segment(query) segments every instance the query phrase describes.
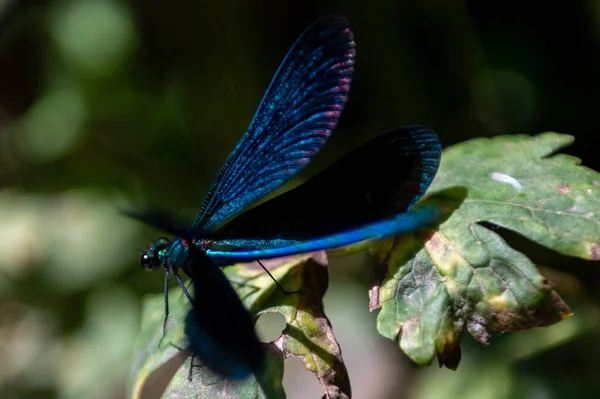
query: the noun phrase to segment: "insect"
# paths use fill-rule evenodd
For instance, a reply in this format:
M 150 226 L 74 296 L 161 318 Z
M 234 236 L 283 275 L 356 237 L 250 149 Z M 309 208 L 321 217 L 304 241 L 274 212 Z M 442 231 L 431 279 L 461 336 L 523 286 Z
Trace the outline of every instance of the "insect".
M 129 212 L 134 217 L 174 235 L 174 239 L 160 238 L 142 255 L 141 264 L 145 270 L 165 269 L 165 308 L 168 316 L 167 283 L 169 276 L 174 276 L 192 304 L 184 325 L 192 353 L 213 371 L 226 378 L 241 379 L 260 370 L 264 357 L 263 349 L 254 329 L 254 322 L 220 268 L 231 264 L 334 248 L 365 240 L 411 232 L 435 221 L 439 215 L 434 207 L 411 210 L 427 189 L 438 169 L 441 153 L 440 141 L 432 130 L 419 126 L 402 127 L 379 136 L 338 161 L 305 183 L 238 216 L 240 211 L 274 190 L 301 170 L 325 143 L 337 123 L 347 99 L 354 67 L 355 45 L 348 21 L 340 16 L 327 16 L 319 19 L 304 31 L 290 50 L 275 75 L 247 131 L 228 158 L 210 188 L 193 225 L 189 227 L 165 215 L 151 212 Z M 194 296 L 189 294 L 180 277 L 180 270 L 192 279 Z

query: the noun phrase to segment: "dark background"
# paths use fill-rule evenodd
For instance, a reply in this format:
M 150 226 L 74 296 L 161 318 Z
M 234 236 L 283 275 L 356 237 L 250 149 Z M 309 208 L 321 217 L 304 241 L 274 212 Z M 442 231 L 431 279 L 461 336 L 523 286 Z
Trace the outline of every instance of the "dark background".
M 597 91 L 600 85 L 600 1 L 565 2 L 399 1 L 250 1 L 169 2 L 159 1 L 11 1 L 0 2 L 0 391 L 2 397 L 122 397 L 129 367 L 131 346 L 139 327 L 140 297 L 161 291 L 162 275 L 142 273 L 135 248 L 145 248 L 158 234 L 117 214 L 119 207 L 157 205 L 191 219 L 215 174 L 247 126 L 275 70 L 298 35 L 318 16 L 333 12 L 345 15 L 352 25 L 357 46 L 356 70 L 348 104 L 336 133 L 300 178 L 307 177 L 350 149 L 380 133 L 403 124 L 425 124 L 437 130 L 445 147 L 477 136 L 554 131 L 575 135 L 575 144 L 564 151 L 580 157 L 585 165 L 600 171 Z M 509 241 L 532 257 L 576 312 L 576 317 L 551 328 L 497 337 L 490 348 L 480 349 L 466 337 L 464 362 L 457 372 L 412 366 L 391 343 L 376 335 L 373 315 L 368 313 L 366 288 L 371 277 L 366 258 L 332 262 L 332 285 L 326 303 L 348 365 L 356 397 L 477 398 L 532 397 L 593 397 L 599 394 L 594 361 L 598 353 L 598 264 L 560 256 L 504 231 Z M 285 368 L 289 397 L 318 397 L 319 388 L 297 363 Z

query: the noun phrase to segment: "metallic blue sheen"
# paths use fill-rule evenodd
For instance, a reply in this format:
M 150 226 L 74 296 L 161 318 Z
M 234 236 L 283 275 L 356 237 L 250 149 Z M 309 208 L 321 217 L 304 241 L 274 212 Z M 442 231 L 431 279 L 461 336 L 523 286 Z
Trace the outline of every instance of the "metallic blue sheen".
M 130 215 L 173 234 L 177 237 L 171 241 L 160 239 L 141 257 L 142 266 L 148 270 L 164 267 L 167 277 L 174 274 L 181 286 L 180 271 L 190 276 L 194 286 L 193 305 L 186 318 L 185 331 L 192 353 L 213 371 L 225 378 L 242 379 L 253 373 L 259 372 L 264 362 L 264 351 L 254 329 L 253 319 L 218 266 L 222 265 L 207 257 L 204 246 L 210 243 L 220 224 L 287 181 L 306 165 L 325 143 L 338 122 L 349 92 L 354 63 L 354 46 L 353 35 L 345 18 L 336 16 L 322 17 L 305 30 L 290 50 L 275 75 L 247 131 L 226 161 L 209 190 L 193 225 L 190 229 L 166 215 L 154 212 L 129 212 Z M 167 285 L 164 295 L 167 301 Z
M 229 156 L 210 188 L 193 225 L 208 230 L 227 219 L 289 180 L 308 163 L 324 144 L 336 126 L 348 96 L 354 64 L 355 46 L 348 23 L 343 17 L 323 17 L 304 32 L 289 51 L 276 73 L 247 131 Z
M 380 239 L 401 234 L 409 233 L 436 222 L 440 216 L 437 207 L 424 207 L 405 214 L 399 215 L 391 219 L 365 225 L 355 229 L 338 233 L 333 235 L 302 242 L 280 242 L 273 247 L 271 242 L 262 242 L 265 249 L 247 250 L 228 250 L 224 251 L 212 248 L 206 250 L 207 256 L 219 263 L 225 263 L 229 264 L 239 262 L 252 261 L 258 259 L 274 258 L 321 250 L 333 249 L 366 240 Z M 239 241 L 235 243 L 241 247 L 255 247 L 261 242 L 243 242 Z M 218 245 L 231 245 L 232 243 L 226 240 L 214 243 Z
M 134 217 L 177 236 L 171 241 L 162 237 L 142 255 L 141 264 L 147 270 L 165 268 L 165 299 L 168 275 L 174 275 L 181 287 L 186 290 L 179 273 L 190 275 L 194 286 L 193 305 L 186 319 L 185 331 L 192 353 L 213 371 L 225 378 L 240 379 L 260 371 L 264 360 L 264 350 L 255 332 L 253 320 L 220 268 L 235 263 L 335 248 L 366 240 L 382 238 L 410 232 L 434 223 L 440 217 L 436 207 L 412 208 L 425 193 L 437 172 L 441 155 L 441 145 L 435 132 L 423 126 L 405 126 L 380 135 L 344 157 L 305 183 L 243 213 L 237 214 L 296 175 L 323 146 L 337 124 L 348 95 L 354 64 L 355 46 L 348 22 L 344 17 L 329 16 L 319 19 L 304 32 L 289 51 L 274 77 L 247 131 L 228 158 L 211 186 L 192 227 L 179 223 L 166 214 L 151 212 L 128 212 Z
M 437 171 L 441 155 L 441 146 L 436 134 L 431 129 L 421 126 L 405 126 L 379 136 L 364 144 L 301 185 L 247 211 L 222 226 L 210 236 L 211 241 L 223 243 L 241 250 L 256 250 L 277 248 L 357 229 L 383 220 L 393 220 L 400 215 L 408 214 L 415 204 L 425 193 Z
M 179 265 L 179 267 L 183 267 L 187 265 L 190 261 L 190 253 L 188 248 L 184 247 L 182 240 L 173 240 L 168 248 L 164 252 L 164 256 L 160 257 L 162 264 L 166 263 L 174 265 Z

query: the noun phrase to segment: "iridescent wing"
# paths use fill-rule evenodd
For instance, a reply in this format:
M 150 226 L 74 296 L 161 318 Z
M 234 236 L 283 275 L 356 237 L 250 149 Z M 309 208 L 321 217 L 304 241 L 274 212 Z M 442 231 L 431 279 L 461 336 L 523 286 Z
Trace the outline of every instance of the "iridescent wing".
M 367 239 L 374 239 L 413 231 L 435 221 L 438 216 L 437 208 L 425 208 L 410 212 L 416 202 L 423 196 L 437 172 L 441 156 L 441 145 L 435 133 L 430 129 L 419 126 L 410 126 L 397 129 L 373 139 L 300 186 L 252 209 L 234 219 L 214 232 L 215 247 L 207 250 L 207 255 L 222 265 L 239 261 L 276 257 L 317 250 L 339 247 Z
M 264 360 L 264 350 L 260 341 L 256 334 L 252 317 L 244 307 L 239 297 L 221 270 L 211 261 L 202 254 L 195 254 L 196 258 L 190 268 L 193 273 L 192 278 L 194 289 L 194 303 L 186 318 L 185 331 L 192 353 L 214 372 L 226 378 L 242 379 L 260 370 Z
M 349 25 L 345 18 L 337 16 L 322 17 L 304 31 L 292 47 L 276 73 L 247 131 L 228 158 L 209 190 L 193 225 L 196 230 L 207 230 L 227 219 L 287 181 L 309 162 L 327 140 L 339 119 L 348 95 L 353 71 L 355 47 Z

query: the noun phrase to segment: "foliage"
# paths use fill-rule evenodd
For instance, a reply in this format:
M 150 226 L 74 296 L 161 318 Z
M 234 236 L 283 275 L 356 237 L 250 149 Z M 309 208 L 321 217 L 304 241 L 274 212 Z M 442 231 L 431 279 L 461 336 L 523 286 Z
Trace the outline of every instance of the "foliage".
M 0 203 L 0 398 L 124 398 L 133 342 L 139 333 L 142 296 L 162 292 L 162 275 L 139 270 L 139 252 L 160 234 L 118 214 L 123 205 L 157 205 L 191 219 L 221 165 L 246 128 L 279 63 L 300 32 L 318 16 L 333 12 L 347 16 L 356 35 L 358 67 L 341 124 L 324 150 L 294 184 L 375 135 L 400 124 L 422 124 L 434 127 L 445 145 L 504 132 L 538 132 L 550 127 L 571 133 L 578 139 L 568 151 L 599 171 L 597 109 L 593 92 L 600 84 L 600 2 L 519 3 L 519 14 L 511 2 L 457 2 L 451 6 L 426 2 L 279 2 L 276 7 L 262 7 L 253 2 L 126 2 L 111 0 L 12 1 L 0 2 Z M 419 398 L 600 397 L 595 363 L 600 354 L 600 276 L 596 262 L 559 254 L 509 230 L 485 224 L 520 252 L 525 253 L 571 307 L 574 316 L 549 328 L 538 328 L 512 334 L 493 334 L 492 345 L 482 349 L 467 333 L 461 341 L 462 360 L 459 368 L 414 367 L 393 342 L 379 335 L 366 292 L 372 279 L 368 253 L 342 258 L 330 255 L 357 250 L 329 251 L 330 286 L 323 301 L 340 345 L 355 397 L 402 397 Z M 323 389 L 299 360 L 285 361 L 284 387 L 289 398 L 319 397 Z M 152 395 L 154 381 L 163 387 L 186 357 L 174 351 L 153 376 L 144 382 L 145 393 Z M 157 303 L 155 310 L 159 320 L 164 311 Z M 171 300 L 177 301 L 178 290 L 172 289 Z M 266 317 L 259 321 L 259 331 L 266 325 Z
M 527 256 L 510 247 L 498 233 L 498 227 L 515 231 L 534 241 L 564 254 L 595 260 L 600 259 L 600 189 L 600 174 L 579 165 L 579 159 L 554 152 L 574 141 L 571 136 L 546 132 L 534 137 L 521 135 L 501 136 L 491 139 L 476 139 L 450 147 L 444 153 L 440 170 L 423 204 L 435 204 L 445 214 L 436 227 L 412 234 L 370 243 L 375 260 L 375 282 L 369 292 L 371 310 L 380 308 L 376 326 L 382 335 L 396 341 L 407 356 L 418 364 L 429 364 L 437 354 L 440 365 L 455 369 L 461 360 L 460 342 L 465 329 L 481 344 L 488 345 L 493 334 L 549 326 L 571 316 L 571 310 Z M 210 395 L 216 392 L 229 397 L 282 397 L 283 358 L 293 356 L 302 358 L 306 367 L 315 374 L 329 398 L 350 397 L 350 385 L 339 347 L 323 310 L 322 301 L 328 282 L 325 257 L 319 253 L 268 262 L 268 266 L 278 281 L 288 290 L 302 290 L 299 294 L 283 295 L 269 277 L 252 264 L 227 268 L 226 273 L 250 311 L 258 315 L 265 312 L 280 312 L 286 317 L 286 327 L 279 338 L 269 344 L 269 362 L 263 374 L 242 383 L 219 381 L 206 369 L 188 375 L 191 358 L 179 369 L 163 397 L 178 397 L 183 394 Z M 134 377 L 137 392 L 151 373 L 168 360 L 156 343 L 162 335 L 162 296 L 147 300 Z M 180 294 L 171 315 L 176 321 L 165 338 L 173 345 L 167 351 L 173 355 L 187 344 L 181 332 L 187 303 Z M 354 249 L 363 249 L 365 244 L 361 243 Z

